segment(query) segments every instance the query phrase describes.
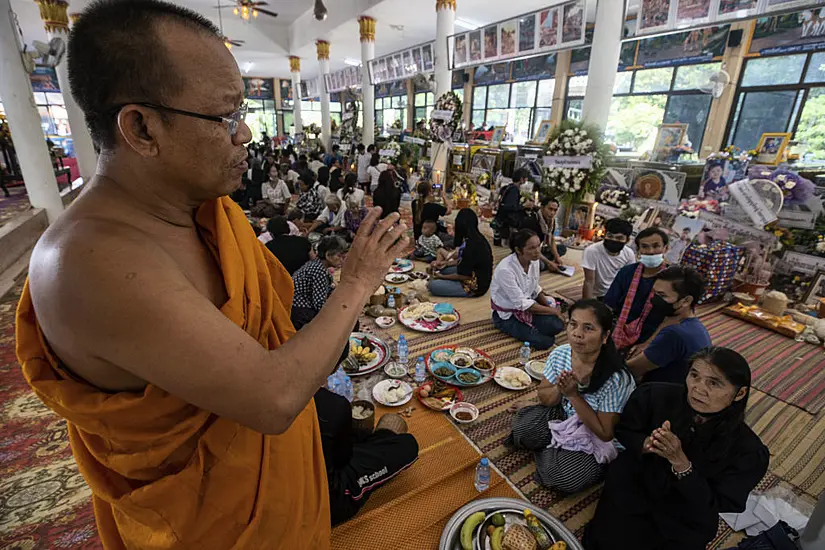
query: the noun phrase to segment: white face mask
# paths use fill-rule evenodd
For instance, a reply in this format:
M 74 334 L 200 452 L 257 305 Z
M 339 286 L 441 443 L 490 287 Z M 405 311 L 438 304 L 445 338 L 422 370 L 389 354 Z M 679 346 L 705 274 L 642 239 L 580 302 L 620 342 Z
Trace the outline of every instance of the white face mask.
M 641 255 L 640 260 L 643 265 L 648 268 L 656 268 L 662 265 L 664 258 L 663 254 L 652 254 L 650 255 Z

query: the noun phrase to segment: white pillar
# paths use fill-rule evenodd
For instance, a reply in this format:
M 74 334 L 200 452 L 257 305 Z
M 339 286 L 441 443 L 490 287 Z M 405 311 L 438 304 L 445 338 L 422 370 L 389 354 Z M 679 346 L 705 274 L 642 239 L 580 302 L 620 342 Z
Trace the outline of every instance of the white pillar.
M 85 181 L 89 181 L 96 173 L 97 157 L 85 120 L 85 116 L 71 94 L 68 72 L 68 50 L 55 69 L 69 122 L 75 155 L 80 173 Z M 67 12 L 68 4 L 61 0 L 38 0 L 41 18 L 49 39 L 60 38 L 68 47 L 69 29 L 69 20 Z
M 325 80 L 325 76 L 330 73 L 329 54 L 329 42 L 321 40 L 316 41 L 317 57 L 319 62 L 320 72 L 320 79 L 319 83 L 320 91 L 322 122 L 322 126 L 321 141 L 326 151 L 331 153 L 331 129 L 330 106 L 330 96 L 326 89 Z
M 0 94 L 6 113 L 10 130 L 30 202 L 33 207 L 45 209 L 50 223 L 55 221 L 64 208 L 62 203 L 37 109 L 35 105 L 29 75 L 24 69 L 21 56 L 21 47 L 18 40 L 18 32 L 9 0 L 0 0 Z
M 588 71 L 588 81 L 583 106 L 583 120 L 597 126 L 603 131 L 605 130 L 610 110 L 621 45 L 621 38 L 624 19 L 624 2 L 620 0 L 601 0 L 597 5 L 596 19 Z
M 454 33 L 454 26 L 456 7 L 456 0 L 436 0 L 437 20 L 436 38 L 434 50 L 435 74 L 436 87 L 435 98 L 451 90 L 452 80 L 452 73 L 449 66 L 448 37 Z
M 369 61 L 374 60 L 375 40 L 375 31 L 376 21 L 373 17 L 363 16 L 359 18 L 360 33 L 362 66 L 361 68 L 362 82 L 363 121 L 362 142 L 366 147 L 374 143 L 375 114 L 375 98 L 374 87 L 371 83 L 369 77 Z
M 293 95 L 293 109 L 295 134 L 296 140 L 300 141 L 303 137 L 303 127 L 301 115 L 301 91 L 300 86 L 301 82 L 300 73 L 300 58 L 295 56 L 289 56 L 292 79 Z

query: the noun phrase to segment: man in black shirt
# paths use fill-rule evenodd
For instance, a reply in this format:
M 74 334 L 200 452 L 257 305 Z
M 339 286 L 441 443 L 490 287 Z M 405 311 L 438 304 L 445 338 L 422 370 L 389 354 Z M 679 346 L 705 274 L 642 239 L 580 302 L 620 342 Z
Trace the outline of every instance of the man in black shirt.
M 502 239 L 506 241 L 509 240 L 511 230 L 518 230 L 525 215 L 524 209 L 521 204 L 521 198 L 520 185 L 526 182 L 528 177 L 528 172 L 523 169 L 519 169 L 514 173 L 513 182 L 503 187 L 500 191 L 500 197 L 497 211 L 495 221 L 498 227 L 498 231 Z
M 310 242 L 306 237 L 289 234 L 289 226 L 287 220 L 284 216 L 277 216 L 269 219 L 267 225 L 267 230 L 273 238 L 266 245 L 269 250 L 274 254 L 291 275 L 308 261 L 309 261 L 312 248 Z

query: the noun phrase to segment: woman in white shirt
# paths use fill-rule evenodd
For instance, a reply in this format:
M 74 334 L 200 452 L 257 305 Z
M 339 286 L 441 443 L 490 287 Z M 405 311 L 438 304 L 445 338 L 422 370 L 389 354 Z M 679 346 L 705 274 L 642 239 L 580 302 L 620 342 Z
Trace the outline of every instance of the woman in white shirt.
M 498 329 L 537 349 L 548 349 L 555 344 L 555 335 L 564 330 L 564 324 L 560 317 L 561 313 L 554 299 L 544 294 L 539 284 L 541 240 L 533 230 L 524 229 L 511 236 L 510 243 L 512 254 L 501 261 L 494 271 L 491 287 L 492 322 Z
M 378 186 L 380 175 L 388 166 L 384 163 L 380 163 L 380 154 L 374 153 L 371 158 L 369 167 L 367 169 L 367 173 L 370 179 L 370 192 L 373 193 Z
M 351 197 L 358 202 L 359 206 L 365 206 L 365 192 L 357 186 L 357 176 L 353 173 L 348 173 L 345 178 L 343 187 L 337 191 L 338 198 L 345 202 L 349 203 Z
M 347 209 L 345 204 L 334 194 L 328 194 L 324 200 L 326 206 L 309 228 L 308 233 L 317 232 L 325 234 L 331 234 L 346 231 L 344 215 Z
M 268 180 L 262 184 L 262 193 L 263 199 L 272 204 L 280 215 L 284 215 L 287 211 L 292 197 L 287 185 L 279 176 L 279 170 L 277 166 L 273 164 L 269 168 Z

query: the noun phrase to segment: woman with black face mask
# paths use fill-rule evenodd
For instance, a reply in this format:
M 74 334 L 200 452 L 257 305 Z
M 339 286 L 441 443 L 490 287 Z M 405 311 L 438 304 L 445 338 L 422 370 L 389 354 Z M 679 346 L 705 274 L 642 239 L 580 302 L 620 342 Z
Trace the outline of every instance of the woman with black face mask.
M 766 473 L 769 461 L 769 450 L 746 424 L 744 419 L 751 382 L 751 373 L 747 361 L 734 350 L 717 347 L 702 350 L 691 359 L 689 372 L 681 384 L 654 383 L 642 385 L 634 392 L 625 406 L 615 430 L 615 437 L 626 449 L 611 463 L 595 516 L 588 526 L 583 541 L 586 550 L 704 550 L 717 532 L 719 513 L 743 512 L 749 494 Z
M 664 318 L 649 342 L 638 347 L 633 357 L 628 360 L 628 366 L 635 376 L 645 382 L 657 381 L 683 383 L 688 370 L 688 360 L 696 352 L 711 345 L 710 335 L 702 323 L 694 314 L 694 307 L 702 296 L 704 288 L 704 280 L 694 269 L 675 266 L 661 272 L 654 283 L 651 303 L 653 310 Z

